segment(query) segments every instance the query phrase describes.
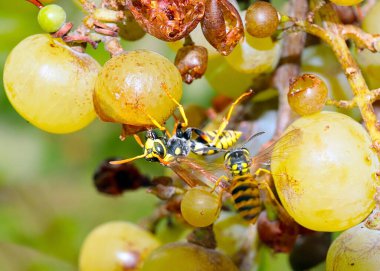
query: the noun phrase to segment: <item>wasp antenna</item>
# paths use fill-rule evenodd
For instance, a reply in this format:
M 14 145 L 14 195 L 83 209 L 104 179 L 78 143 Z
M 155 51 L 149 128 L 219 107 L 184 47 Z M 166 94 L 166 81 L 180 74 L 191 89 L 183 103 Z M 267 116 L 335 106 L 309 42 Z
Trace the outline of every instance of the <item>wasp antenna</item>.
M 132 158 L 121 160 L 115 161 L 111 161 L 108 163 L 115 165 L 127 163 L 132 161 L 135 160 L 142 158 L 146 158 L 144 157 L 147 155 L 143 154 Z
M 266 132 L 263 131 L 256 133 L 252 135 L 243 143 L 241 147 L 245 147 L 246 143 L 247 144 L 256 137 L 261 135 L 265 133 Z

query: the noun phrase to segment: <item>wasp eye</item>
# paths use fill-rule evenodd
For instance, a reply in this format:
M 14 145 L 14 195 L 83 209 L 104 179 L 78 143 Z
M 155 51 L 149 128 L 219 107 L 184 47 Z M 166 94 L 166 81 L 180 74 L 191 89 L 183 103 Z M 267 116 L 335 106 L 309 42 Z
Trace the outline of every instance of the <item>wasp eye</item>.
M 162 142 L 158 141 L 154 142 L 154 152 L 158 154 L 161 158 L 162 157 L 165 155 L 165 148 Z

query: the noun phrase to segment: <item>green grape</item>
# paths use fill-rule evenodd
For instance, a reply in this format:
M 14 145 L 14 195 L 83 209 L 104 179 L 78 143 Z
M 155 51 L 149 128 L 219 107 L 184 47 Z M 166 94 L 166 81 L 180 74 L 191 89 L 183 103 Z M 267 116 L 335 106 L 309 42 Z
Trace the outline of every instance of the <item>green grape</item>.
M 279 17 L 276 9 L 270 3 L 262 1 L 257 1 L 250 6 L 247 11 L 245 17 L 245 24 L 247 32 L 254 37 L 261 38 L 269 37 L 276 31 L 279 24 Z
M 307 115 L 315 113 L 321 111 L 325 104 L 327 100 L 328 90 L 326 84 L 318 76 L 311 74 L 304 74 L 298 77 L 290 84 L 288 96 L 288 102 L 293 111 L 300 115 Z
M 276 189 L 283 205 L 290 215 L 301 225 L 309 229 L 320 231 L 339 231 L 349 228 L 363 220 L 374 208 L 374 201 L 376 174 L 380 165 L 375 151 L 371 148 L 372 142 L 366 130 L 358 123 L 346 115 L 334 112 L 320 112 L 315 114 L 301 117 L 292 124 L 286 132 L 296 129 L 300 129 L 300 134 L 287 144 L 282 140 L 290 140 L 285 137 L 279 140 L 273 151 L 271 167 Z
M 47 5 L 40 9 L 38 15 L 38 22 L 43 30 L 50 33 L 55 32 L 60 29 L 61 26 L 65 23 L 66 19 L 66 13 L 64 9 L 58 5 L 54 4 L 50 4 L 52 5 Z
M 194 187 L 187 191 L 183 197 L 181 204 L 181 210 L 183 218 L 191 225 L 197 227 L 204 227 L 209 225 L 213 223 L 217 218 L 219 213 L 220 205 L 218 196 L 214 194 L 210 193 L 210 189 L 205 187 Z
M 366 78 L 367 83 L 371 89 L 380 88 L 380 80 L 379 76 L 380 68 L 380 54 L 371 52 L 368 50 L 361 50 L 357 52 L 357 59 L 363 73 Z M 373 7 L 369 11 L 364 18 L 362 24 L 362 29 L 367 32 L 373 34 L 380 34 L 380 24 L 378 23 L 378 19 L 380 15 L 380 3 L 378 0 Z
M 364 223 L 360 223 L 344 232 L 335 239 L 329 249 L 326 260 L 326 271 L 378 271 L 380 264 L 380 231 L 367 228 Z
M 86 238 L 81 248 L 79 259 L 79 271 L 103 271 L 107 270 L 118 271 L 122 271 L 126 270 L 131 271 L 139 271 L 144 260 L 150 252 L 158 247 L 160 243 L 152 234 L 132 223 L 119 221 L 113 221 L 101 225 L 94 229 Z
M 281 44 L 279 41 L 273 42 L 271 38 L 267 37 L 263 38 L 259 38 L 251 36 L 246 34 L 245 39 L 241 41 L 229 55 L 225 57 L 228 63 L 236 70 L 242 73 L 252 74 L 257 75 L 264 73 L 270 73 L 277 65 L 280 58 L 281 48 Z M 240 13 L 241 17 L 245 17 L 245 11 Z
M 128 41 L 135 41 L 140 39 L 145 36 L 146 33 L 137 22 L 129 10 L 125 10 L 124 12 L 125 16 L 125 19 L 121 22 L 117 24 L 119 28 L 119 29 L 118 33 L 121 38 Z
M 231 259 L 220 252 L 215 250 L 209 249 L 189 243 L 169 243 L 153 251 L 145 261 L 141 270 L 142 271 L 165 271 L 170 270 L 193 271 L 237 271 L 238 269 L 234 264 Z
M 20 42 L 12 51 L 6 61 L 4 68 L 4 86 L 9 100 L 18 113 L 28 121 L 42 130 L 53 133 L 68 133 L 76 131 L 88 125 L 95 117 L 92 95 L 96 78 L 101 67 L 93 58 L 84 53 L 80 53 L 71 49 L 60 39 L 55 39 L 46 34 L 37 34 L 29 37 Z
M 349 6 L 356 5 L 362 2 L 364 0 L 332 0 L 330 1 L 338 5 L 345 6 Z
M 155 126 L 152 118 L 161 124 L 166 121 L 176 108 L 176 104 L 169 96 L 166 91 L 178 101 L 182 98 L 182 79 L 180 74 L 176 67 L 166 58 L 154 52 L 145 50 L 138 50 L 120 54 L 107 61 L 99 75 L 95 86 L 94 99 L 95 109 L 101 120 L 139 126 Z

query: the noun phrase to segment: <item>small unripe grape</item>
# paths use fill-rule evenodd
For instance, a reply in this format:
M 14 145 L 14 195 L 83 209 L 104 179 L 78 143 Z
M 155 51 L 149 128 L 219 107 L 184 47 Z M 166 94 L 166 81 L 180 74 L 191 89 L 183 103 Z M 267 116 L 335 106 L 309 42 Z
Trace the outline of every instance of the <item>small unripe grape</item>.
M 138 226 L 128 222 L 117 221 L 113 221 L 101 225 L 94 229 L 86 238 L 81 249 L 79 259 L 79 271 L 103 271 L 107 270 L 120 271 L 128 270 L 129 271 L 139 271 L 144 260 L 150 252 L 158 247 L 160 243 L 151 233 L 146 231 Z
M 356 5 L 362 2 L 364 0 L 332 0 L 330 1 L 338 5 L 345 6 L 349 6 Z
M 55 32 L 60 29 L 61 26 L 65 23 L 66 19 L 66 13 L 64 9 L 60 6 L 55 4 L 50 4 L 52 5 L 47 5 L 40 9 L 38 15 L 38 22 L 43 30 L 50 33 Z
M 181 210 L 183 218 L 190 224 L 196 227 L 204 227 L 209 225 L 213 223 L 217 219 L 219 212 L 219 200 L 217 195 L 210 193 L 210 189 L 203 187 L 194 187 L 187 191 L 183 198 L 181 202 Z
M 295 79 L 290 85 L 289 90 L 288 96 L 288 100 L 289 104 L 293 111 L 300 115 L 306 115 L 313 114 L 322 110 L 327 100 L 328 94 L 328 90 L 326 85 L 318 76 L 311 74 L 303 74 Z
M 182 94 L 182 78 L 177 68 L 166 58 L 154 52 L 145 50 L 137 50 L 123 53 L 113 57 L 107 61 L 99 75 L 95 86 L 94 99 L 95 110 L 100 118 L 105 121 L 127 124 L 137 126 L 153 126 L 155 125 L 150 116 L 161 124 L 166 121 L 176 108 L 176 105 L 166 92 L 167 91 L 175 100 L 180 101 Z
M 331 245 L 328 252 L 326 260 L 326 271 L 378 271 L 380 264 L 380 231 L 367 228 L 363 222 L 347 230 L 337 237 Z
M 262 1 L 257 1 L 251 5 L 248 9 L 246 13 L 245 20 L 246 29 L 248 33 L 254 37 L 261 38 L 269 37 L 276 31 L 279 24 L 279 19 L 277 11 L 270 3 Z
M 137 22 L 129 10 L 125 10 L 124 13 L 125 15 L 125 19 L 121 22 L 116 25 L 120 28 L 119 29 L 118 34 L 122 39 L 130 41 L 135 41 L 140 39 L 145 36 L 146 33 Z
M 237 271 L 238 269 L 234 264 L 231 259 L 219 251 L 211 249 L 207 249 L 203 247 L 189 243 L 169 243 L 153 251 L 145 261 L 141 271 L 163 271 L 170 270 L 193 271 Z
M 300 131 L 289 143 L 287 136 L 280 139 L 275 146 L 272 156 L 271 168 L 277 192 L 284 207 L 297 223 L 309 229 L 328 232 L 345 230 L 361 222 L 373 209 L 375 204 L 374 200 L 376 179 L 376 173 L 380 165 L 376 153 L 372 148 L 372 142 L 366 130 L 358 123 L 351 118 L 343 114 L 334 112 L 320 112 L 315 114 L 302 117 L 292 123 L 285 133 L 295 129 Z
M 96 79 L 101 66 L 88 54 L 78 52 L 70 48 L 60 39 L 55 39 L 46 34 L 37 34 L 29 37 L 20 42 L 9 55 L 4 66 L 4 86 L 9 100 L 18 113 L 28 121 L 42 130 L 54 133 L 68 133 L 76 131 L 88 125 L 96 116 L 92 99 L 92 95 Z

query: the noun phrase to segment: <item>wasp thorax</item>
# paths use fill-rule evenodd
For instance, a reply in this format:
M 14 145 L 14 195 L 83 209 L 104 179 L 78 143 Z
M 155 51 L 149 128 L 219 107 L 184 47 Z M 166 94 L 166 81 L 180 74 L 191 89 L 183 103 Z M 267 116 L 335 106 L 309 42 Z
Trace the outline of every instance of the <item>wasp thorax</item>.
M 249 168 L 251 164 L 251 162 L 250 155 L 248 150 L 244 148 L 240 148 L 226 153 L 225 158 L 225 164 L 226 168 L 230 170 L 231 175 L 235 176 L 236 175 L 242 175 L 249 172 Z
M 174 156 L 187 156 L 190 152 L 190 141 L 187 140 L 182 138 L 174 137 L 170 139 L 169 138 L 167 145 L 169 155 L 170 154 Z

